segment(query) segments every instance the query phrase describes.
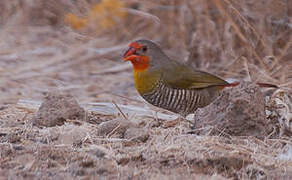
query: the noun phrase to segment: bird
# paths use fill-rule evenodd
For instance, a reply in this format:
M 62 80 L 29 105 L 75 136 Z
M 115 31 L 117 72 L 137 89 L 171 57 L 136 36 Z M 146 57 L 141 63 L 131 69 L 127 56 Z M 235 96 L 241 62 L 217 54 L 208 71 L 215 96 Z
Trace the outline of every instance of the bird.
M 202 108 L 208 105 L 216 99 L 220 95 L 222 90 L 226 87 L 232 87 L 236 86 L 240 83 L 238 82 L 229 83 L 221 78 L 206 72 L 198 70 L 190 66 L 170 58 L 166 55 L 158 45 L 150 40 L 145 39 L 142 39 L 131 42 L 129 45 L 123 56 L 124 61 L 130 61 L 133 67 L 135 86 L 139 94 L 149 103 L 153 105 L 172 112 L 177 113 L 184 117 L 195 112 L 198 108 Z

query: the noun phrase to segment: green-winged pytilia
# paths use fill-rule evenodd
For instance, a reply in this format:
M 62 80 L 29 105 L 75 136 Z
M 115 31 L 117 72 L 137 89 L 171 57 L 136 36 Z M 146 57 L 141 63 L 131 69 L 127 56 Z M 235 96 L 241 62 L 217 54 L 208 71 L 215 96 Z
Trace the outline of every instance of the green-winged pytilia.
M 238 82 L 234 83 L 229 83 L 218 77 L 209 73 L 197 70 L 192 67 L 171 59 L 164 53 L 158 45 L 151 41 L 142 39 L 131 43 L 128 48 L 123 57 L 125 61 L 131 61 L 134 71 L 135 86 L 140 95 L 148 102 L 153 105 L 185 116 L 189 114 L 194 113 L 196 109 L 204 107 L 208 105 L 221 94 L 219 93 L 223 88 L 235 86 L 239 84 Z M 264 86 L 267 84 L 261 84 Z

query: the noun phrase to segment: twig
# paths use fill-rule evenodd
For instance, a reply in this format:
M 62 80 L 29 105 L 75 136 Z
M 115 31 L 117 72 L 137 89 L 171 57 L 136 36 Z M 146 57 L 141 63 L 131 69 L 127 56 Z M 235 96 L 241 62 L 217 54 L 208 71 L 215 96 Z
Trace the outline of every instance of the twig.
M 247 60 L 246 59 L 245 57 L 244 61 L 244 65 L 248 78 L 249 81 L 253 81 L 252 80 L 249 69 Z
M 120 127 L 122 125 L 118 124 L 119 125 L 115 127 L 112 131 L 108 133 L 106 137 L 108 138 L 112 136 Z
M 126 120 L 128 120 L 127 116 L 126 116 L 117 104 L 113 101 L 112 102 L 115 106 L 120 112 L 125 119 Z

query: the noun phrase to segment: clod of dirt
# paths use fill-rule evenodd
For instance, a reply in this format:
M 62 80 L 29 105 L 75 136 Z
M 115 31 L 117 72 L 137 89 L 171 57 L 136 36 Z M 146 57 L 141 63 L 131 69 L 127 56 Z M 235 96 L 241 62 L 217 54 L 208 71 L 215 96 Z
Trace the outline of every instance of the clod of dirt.
M 124 120 L 120 120 L 116 119 L 117 120 L 112 120 L 101 123 L 98 127 L 97 134 L 99 136 L 116 137 L 122 138 L 127 129 L 128 129 L 135 126 L 135 124 L 129 121 Z
M 241 82 L 239 86 L 232 88 L 230 88 L 223 92 L 223 94 L 207 107 L 200 109 L 196 110 L 194 117 L 195 127 L 199 129 L 199 134 L 206 134 L 210 133 L 213 135 L 223 134 L 242 136 L 250 136 L 263 137 L 266 133 L 267 130 L 265 126 L 269 123 L 266 121 L 265 110 L 265 99 L 263 94 L 258 86 L 254 84 L 247 82 Z
M 210 174 L 215 174 L 213 173 L 219 174 L 224 173 L 225 175 L 226 176 L 230 178 L 236 176 L 236 172 L 244 168 L 248 165 L 252 163 L 252 162 L 242 158 L 243 157 L 223 156 L 221 157 L 202 159 L 193 159 L 188 162 L 190 167 L 192 167 L 197 173 Z
M 9 133 L 11 134 L 6 135 L 6 138 L 9 143 L 16 143 L 21 141 L 21 137 L 18 135 L 14 133 Z
M 53 91 L 48 93 L 35 116 L 34 116 L 33 120 L 33 124 L 39 126 L 43 126 L 50 127 L 59 125 L 63 125 L 64 123 L 67 119 L 75 120 L 85 120 L 86 118 L 86 114 L 84 109 L 80 107 L 78 103 L 74 98 L 73 96 L 68 93 L 64 92 L 57 91 Z
M 268 135 L 272 138 L 277 138 L 285 136 L 290 137 L 292 136 L 292 96 L 290 92 L 280 88 L 273 92 L 270 97 L 267 98 L 267 111 L 266 109 L 267 118 L 271 123 L 276 131 L 273 132 L 276 132 Z
M 149 137 L 149 133 L 145 130 L 141 128 L 136 128 L 135 127 L 127 129 L 125 133 L 124 138 L 137 142 L 145 142 L 147 141 Z

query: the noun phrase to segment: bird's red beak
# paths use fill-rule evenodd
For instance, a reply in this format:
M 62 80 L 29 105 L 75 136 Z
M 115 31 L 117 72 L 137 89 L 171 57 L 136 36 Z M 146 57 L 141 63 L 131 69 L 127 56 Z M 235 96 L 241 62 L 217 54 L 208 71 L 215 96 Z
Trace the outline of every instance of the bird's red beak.
M 135 51 L 136 53 L 136 49 L 133 47 L 129 47 L 129 49 L 125 52 L 123 56 L 125 62 L 126 61 L 130 61 L 135 59 L 136 58 Z
M 128 50 L 124 53 L 123 57 L 124 61 L 132 61 L 137 59 L 135 58 L 139 57 L 135 54 L 137 50 L 141 48 L 143 46 L 135 42 L 134 42 L 130 44 Z

